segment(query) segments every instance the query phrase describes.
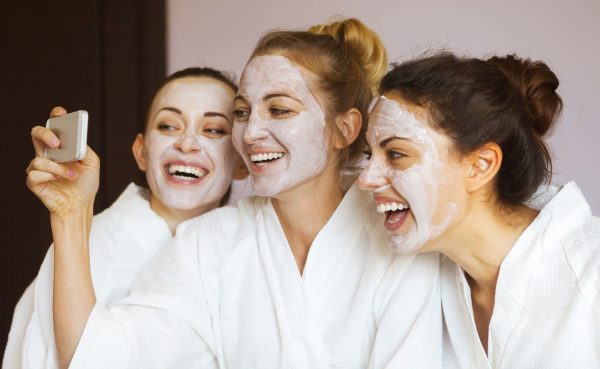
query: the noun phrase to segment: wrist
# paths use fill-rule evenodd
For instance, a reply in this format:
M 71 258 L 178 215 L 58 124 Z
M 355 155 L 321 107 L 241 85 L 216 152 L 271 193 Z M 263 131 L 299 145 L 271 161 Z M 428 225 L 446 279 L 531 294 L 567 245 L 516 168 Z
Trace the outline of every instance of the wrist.
M 53 232 L 76 228 L 82 228 L 88 230 L 91 225 L 91 223 L 93 216 L 93 202 L 91 204 L 84 206 L 59 212 L 50 212 L 50 221 Z

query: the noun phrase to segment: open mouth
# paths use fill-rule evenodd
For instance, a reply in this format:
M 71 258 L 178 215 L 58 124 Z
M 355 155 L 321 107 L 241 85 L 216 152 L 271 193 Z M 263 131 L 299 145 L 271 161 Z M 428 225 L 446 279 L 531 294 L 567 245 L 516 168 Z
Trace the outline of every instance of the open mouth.
M 207 171 L 203 169 L 195 166 L 174 164 L 170 164 L 165 167 L 169 175 L 179 180 L 184 181 L 193 181 L 201 178 L 207 175 Z
M 399 229 L 404 223 L 408 217 L 409 212 L 409 208 L 408 204 L 396 202 L 388 202 L 384 203 L 377 204 L 377 213 L 385 213 L 386 217 L 385 224 L 385 228 L 390 231 L 395 231 Z
M 273 152 L 271 153 L 264 153 L 252 154 L 251 153 L 250 158 L 254 165 L 261 167 L 265 166 L 280 159 L 285 156 L 285 153 L 281 152 Z

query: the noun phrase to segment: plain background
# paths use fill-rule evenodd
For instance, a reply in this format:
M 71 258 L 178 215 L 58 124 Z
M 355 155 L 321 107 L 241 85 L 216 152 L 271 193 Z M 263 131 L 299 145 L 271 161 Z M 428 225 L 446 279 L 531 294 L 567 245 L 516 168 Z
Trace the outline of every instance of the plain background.
M 206 65 L 234 72 L 238 77 L 259 36 L 272 29 L 305 29 L 314 24 L 326 22 L 335 16 L 357 17 L 378 33 L 387 48 L 390 61 L 401 61 L 418 56 L 425 51 L 444 48 L 465 55 L 481 57 L 497 54 L 516 53 L 521 56 L 544 60 L 558 76 L 561 84 L 558 90 L 564 101 L 563 116 L 550 140 L 554 158 L 554 183 L 560 184 L 573 179 L 581 188 L 596 214 L 600 214 L 600 120 L 600 0 L 559 1 L 555 0 L 505 0 L 501 1 L 479 0 L 417 1 L 381 0 L 321 1 L 311 0 L 288 2 L 269 0 L 237 1 L 227 0 L 215 1 L 167 0 L 167 71 L 171 72 L 190 65 Z

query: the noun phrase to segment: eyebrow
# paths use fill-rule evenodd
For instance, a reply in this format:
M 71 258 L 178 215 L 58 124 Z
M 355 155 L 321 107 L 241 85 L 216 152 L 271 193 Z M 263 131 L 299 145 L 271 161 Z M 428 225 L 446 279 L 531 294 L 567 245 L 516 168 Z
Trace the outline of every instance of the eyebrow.
M 413 141 L 409 139 L 404 137 L 390 136 L 392 137 L 389 137 L 380 142 L 379 146 L 382 148 L 386 148 L 384 147 L 390 142 L 394 140 L 403 140 L 411 142 Z
M 284 93 L 272 93 L 274 94 L 270 94 L 263 97 L 263 101 L 266 101 L 275 98 L 282 97 L 286 97 L 294 100 L 300 103 L 300 104 L 304 104 L 299 99 L 292 96 L 288 94 Z
M 231 123 L 230 119 L 225 115 L 223 113 L 217 112 L 206 112 L 202 115 L 205 117 L 221 117 L 228 121 L 230 123 Z M 173 107 L 164 107 L 157 112 L 157 114 L 162 111 L 169 111 L 175 113 L 179 115 L 183 115 L 181 111 L 181 110 L 178 109 Z

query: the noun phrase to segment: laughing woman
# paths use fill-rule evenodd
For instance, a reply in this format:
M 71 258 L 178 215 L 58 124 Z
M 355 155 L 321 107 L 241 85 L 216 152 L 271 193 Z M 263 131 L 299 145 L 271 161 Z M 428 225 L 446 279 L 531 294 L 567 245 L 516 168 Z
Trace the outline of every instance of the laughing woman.
M 233 147 L 231 139 L 233 102 L 237 86 L 218 71 L 208 68 L 190 68 L 175 73 L 165 79 L 153 98 L 148 113 L 145 132 L 137 136 L 133 145 L 133 153 L 141 170 L 145 171 L 149 189 L 130 184 L 114 205 L 93 218 L 89 244 L 89 259 L 96 300 L 101 304 L 109 304 L 126 296 L 135 276 L 150 257 L 170 241 L 178 225 L 183 221 L 218 207 L 224 200 L 233 177 L 247 173 Z M 57 244 L 51 247 L 35 280 L 21 299 L 17 306 L 3 364 L 3 369 L 22 368 L 57 368 L 58 364 L 53 328 L 53 260 L 61 250 L 55 234 Z M 61 166 L 41 157 L 43 142 L 57 146 L 56 137 L 44 127 L 35 127 L 32 132 L 37 155 L 28 169 L 28 186 L 43 199 L 58 198 L 54 191 L 61 191 L 74 196 L 81 187 L 97 188 L 97 176 L 87 176 L 83 170 L 97 173 L 98 161 L 91 152 L 83 163 Z M 69 209 L 56 203 L 44 202 L 51 210 L 53 223 L 57 218 L 56 210 L 60 207 L 64 211 Z M 65 175 L 69 178 L 69 169 L 79 174 L 79 179 L 58 179 Z M 55 108 L 52 115 L 57 116 L 67 113 L 61 108 Z M 77 206 L 76 197 L 69 200 Z
M 386 212 L 385 226 L 392 244 L 400 253 L 438 251 L 448 256 L 442 266 L 442 292 L 445 323 L 445 366 L 468 368 L 598 368 L 600 364 L 600 219 L 593 216 L 581 192 L 573 182 L 566 184 L 556 194 L 545 194 L 540 210 L 529 203 L 537 188 L 550 179 L 551 161 L 544 137 L 553 127 L 563 104 L 556 92 L 559 81 L 546 64 L 512 56 L 496 57 L 486 60 L 458 58 L 448 53 L 399 64 L 384 77 L 381 87 L 382 95 L 371 113 L 368 136 L 371 158 L 359 181 L 362 187 L 373 191 L 380 212 Z
M 233 141 L 250 170 L 254 192 L 258 195 L 181 224 L 174 244 L 151 261 L 133 286 L 131 296 L 109 307 L 94 303 L 92 286 L 85 270 L 85 226 L 64 222 L 55 229 L 63 240 L 64 257 L 55 262 L 61 273 L 83 283 L 56 285 L 55 296 L 60 296 L 61 310 L 55 309 L 57 345 L 63 366 L 111 368 L 331 368 L 440 368 L 442 331 L 439 286 L 439 255 L 397 256 L 387 247 L 379 216 L 370 212 L 371 197 L 354 186 L 341 188 L 341 174 L 347 163 L 362 154 L 368 105 L 386 67 L 385 52 L 377 36 L 357 20 L 351 19 L 303 32 L 274 32 L 262 37 L 245 68 L 235 102 Z M 73 323 L 73 315 L 87 325 Z

